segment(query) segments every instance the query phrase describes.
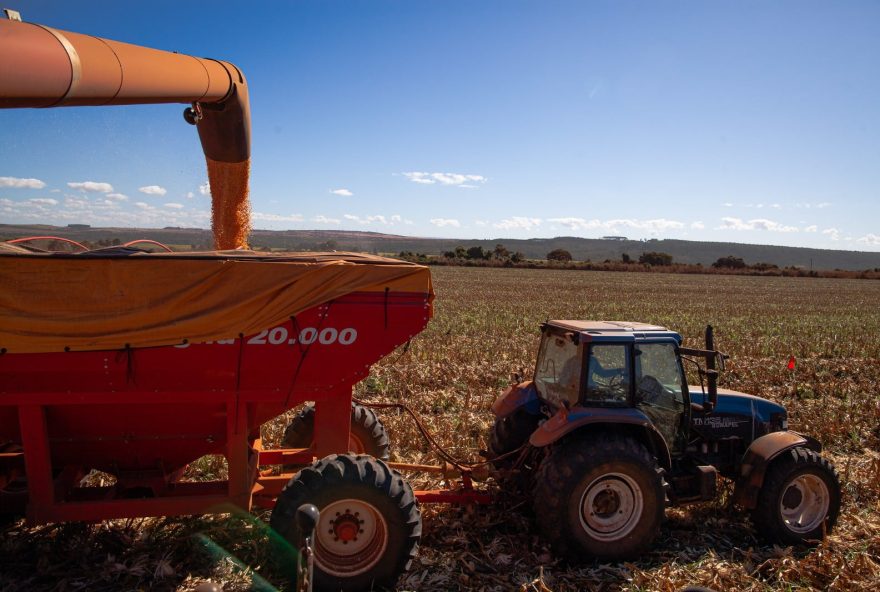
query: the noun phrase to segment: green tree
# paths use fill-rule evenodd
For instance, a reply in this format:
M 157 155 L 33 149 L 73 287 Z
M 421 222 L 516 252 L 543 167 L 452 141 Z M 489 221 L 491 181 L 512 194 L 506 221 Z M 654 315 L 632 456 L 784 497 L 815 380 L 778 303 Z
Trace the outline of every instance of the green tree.
M 497 244 L 494 249 L 492 253 L 492 257 L 499 260 L 505 260 L 509 259 L 511 254 L 508 249 L 501 244 Z
M 719 268 L 741 269 L 748 266 L 742 258 L 729 255 L 730 256 L 721 257 L 712 264 L 712 267 Z
M 639 263 L 655 266 L 662 266 L 671 265 L 673 261 L 672 255 L 660 252 L 647 252 L 639 256 Z
M 564 249 L 559 248 L 547 253 L 546 258 L 549 261 L 554 261 L 567 262 L 572 260 L 572 256 L 570 252 Z
M 623 253 L 622 256 L 622 262 L 625 263 L 629 263 L 631 262 L 631 258 L 630 257 L 627 253 Z
M 467 258 L 472 260 L 485 259 L 489 257 L 491 253 L 485 252 L 481 246 L 475 246 L 467 249 Z

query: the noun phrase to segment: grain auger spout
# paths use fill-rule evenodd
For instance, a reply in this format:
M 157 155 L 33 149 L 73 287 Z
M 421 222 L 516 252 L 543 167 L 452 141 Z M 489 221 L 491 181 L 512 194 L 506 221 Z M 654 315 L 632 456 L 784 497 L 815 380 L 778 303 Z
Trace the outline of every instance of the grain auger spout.
M 216 249 L 222 250 L 246 247 L 250 226 L 248 191 L 250 148 L 250 115 L 247 84 L 241 71 L 231 63 L 158 50 L 13 20 L 0 20 L 0 108 L 121 105 L 159 103 L 191 103 L 183 114 L 187 121 L 196 125 L 206 159 L 212 195 L 212 224 Z

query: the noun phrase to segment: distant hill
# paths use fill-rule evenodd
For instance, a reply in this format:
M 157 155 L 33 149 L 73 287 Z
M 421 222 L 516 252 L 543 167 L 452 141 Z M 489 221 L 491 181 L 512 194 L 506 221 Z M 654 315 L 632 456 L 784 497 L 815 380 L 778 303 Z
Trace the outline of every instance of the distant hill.
M 624 252 L 634 259 L 644 252 L 655 251 L 668 253 L 679 263 L 710 265 L 721 257 L 730 255 L 742 258 L 749 264 L 769 263 L 784 267 L 791 266 L 818 269 L 862 270 L 880 268 L 880 253 L 717 242 L 705 242 L 668 239 L 653 239 L 645 241 L 570 237 L 523 239 L 500 238 L 487 240 L 452 239 L 415 237 L 369 232 L 330 230 L 254 230 L 250 238 L 253 247 L 286 250 L 344 250 L 394 254 L 404 251 L 438 255 L 458 247 L 480 246 L 490 250 L 500 243 L 512 252 L 520 251 L 528 258 L 543 259 L 549 251 L 560 248 L 568 250 L 575 260 L 601 262 L 607 260 L 619 260 Z M 206 249 L 211 247 L 212 237 L 209 230 L 184 228 L 145 229 L 131 228 L 95 228 L 82 225 L 59 227 L 44 225 L 16 225 L 0 224 L 0 240 L 33 235 L 52 235 L 94 243 L 118 238 L 122 243 L 145 237 L 182 248 Z

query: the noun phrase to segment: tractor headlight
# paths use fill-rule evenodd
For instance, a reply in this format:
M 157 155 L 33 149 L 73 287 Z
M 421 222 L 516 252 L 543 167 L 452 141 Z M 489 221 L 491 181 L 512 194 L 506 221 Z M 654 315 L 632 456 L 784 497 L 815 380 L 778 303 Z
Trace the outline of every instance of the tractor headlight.
M 788 429 L 788 425 L 787 416 L 784 412 L 778 412 L 770 414 L 770 432 L 782 431 Z

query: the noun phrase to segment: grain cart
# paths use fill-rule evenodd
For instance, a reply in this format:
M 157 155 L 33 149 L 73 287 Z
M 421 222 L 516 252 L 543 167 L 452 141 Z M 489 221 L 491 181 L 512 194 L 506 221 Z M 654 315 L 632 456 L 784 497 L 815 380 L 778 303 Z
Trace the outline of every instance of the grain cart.
M 371 365 L 424 329 L 432 315 L 433 292 L 427 267 L 357 253 L 263 254 L 247 250 L 247 180 L 250 149 L 248 94 L 244 76 L 233 64 L 150 49 L 13 20 L 0 20 L 0 108 L 189 102 L 183 117 L 198 128 L 211 182 L 216 251 L 197 253 L 147 253 L 131 245 L 72 253 L 45 252 L 23 244 L 0 243 L 0 514 L 24 510 L 31 524 L 250 510 L 254 506 L 274 508 L 270 524 L 284 539 L 297 539 L 294 513 L 301 504 L 312 503 L 322 511 L 314 543 L 315 578 L 318 588 L 356 590 L 392 585 L 416 551 L 422 528 L 418 502 L 485 502 L 465 475 L 463 490 L 414 492 L 393 465 L 355 450 L 386 457 L 388 439 L 373 413 L 352 402 L 352 386 L 368 375 Z M 308 400 L 314 403 L 289 428 L 284 440 L 292 447 L 263 450 L 259 430 L 263 423 Z M 227 480 L 194 482 L 182 479 L 188 463 L 210 454 L 223 455 L 229 467 Z M 87 485 L 82 476 L 97 469 L 116 481 L 104 486 Z M 276 470 L 304 465 L 296 475 Z
M 490 438 L 490 452 L 500 461 L 495 463 L 532 483 L 536 519 L 545 537 L 561 552 L 574 559 L 590 556 L 605 559 L 631 558 L 646 550 L 658 533 L 666 506 L 714 499 L 719 475 L 735 482 L 732 502 L 751 512 L 756 529 L 768 539 L 787 545 L 819 540 L 836 523 L 842 494 L 834 466 L 820 455 L 821 446 L 814 438 L 787 429 L 786 409 L 763 398 L 717 388 L 718 369 L 723 369 L 725 356 L 714 348 L 712 328 L 707 328 L 705 350 L 684 348 L 681 335 L 662 327 L 640 323 L 559 320 L 544 323 L 533 381 L 521 382 L 507 390 L 492 406 L 496 419 Z M 702 386 L 687 386 L 684 361 L 698 365 Z

